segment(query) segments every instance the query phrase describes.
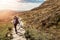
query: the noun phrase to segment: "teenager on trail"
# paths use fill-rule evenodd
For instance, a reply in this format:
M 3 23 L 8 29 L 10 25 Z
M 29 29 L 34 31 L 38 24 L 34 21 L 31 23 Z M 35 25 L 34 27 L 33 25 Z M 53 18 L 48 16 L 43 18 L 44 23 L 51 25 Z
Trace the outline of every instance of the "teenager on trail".
M 16 34 L 17 34 L 17 24 L 21 24 L 19 22 L 19 18 L 16 16 L 14 16 L 13 21 L 14 26 Z

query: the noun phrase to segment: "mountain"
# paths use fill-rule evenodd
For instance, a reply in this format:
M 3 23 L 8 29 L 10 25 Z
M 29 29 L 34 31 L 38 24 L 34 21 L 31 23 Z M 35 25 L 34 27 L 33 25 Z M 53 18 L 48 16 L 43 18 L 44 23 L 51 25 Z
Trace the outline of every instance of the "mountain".
M 54 21 L 55 19 L 57 20 L 57 19 L 60 19 L 56 17 L 59 17 L 60 16 L 60 4 L 59 3 L 60 3 L 60 0 L 48 0 L 44 2 L 42 5 L 39 6 L 39 7 L 32 9 L 32 10 L 28 11 L 27 12 L 24 12 L 24 14 L 20 15 L 22 17 L 25 19 L 26 18 L 26 20 L 31 20 L 27 22 L 31 22 L 32 23 L 33 20 L 33 24 L 36 20 L 38 23 L 44 21 L 44 20 L 48 20 L 49 19 L 49 21 Z M 22 16 L 23 15 L 23 16 Z M 57 19 L 56 18 L 57 18 Z M 51 20 L 52 19 L 52 20 Z
M 36 8 L 35 8 L 29 11 L 23 12 L 24 14 L 21 14 L 20 17 L 22 17 L 25 22 L 25 27 L 27 28 L 29 32 L 28 32 L 29 34 L 26 35 L 30 35 L 30 40 L 31 38 L 34 38 L 33 40 L 35 39 L 35 40 L 39 40 L 38 38 L 40 38 L 40 40 L 60 40 L 59 36 L 60 37 L 60 0 L 47 0 L 43 4 Z M 33 33 L 34 35 L 32 35 Z M 36 38 L 36 39 L 35 38 Z

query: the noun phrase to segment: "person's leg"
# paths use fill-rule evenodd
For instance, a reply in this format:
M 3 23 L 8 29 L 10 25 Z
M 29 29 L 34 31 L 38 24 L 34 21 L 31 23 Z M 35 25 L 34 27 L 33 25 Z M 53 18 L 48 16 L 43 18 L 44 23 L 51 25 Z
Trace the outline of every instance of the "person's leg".
M 17 33 L 17 26 L 16 28 L 17 24 L 14 24 L 16 35 Z

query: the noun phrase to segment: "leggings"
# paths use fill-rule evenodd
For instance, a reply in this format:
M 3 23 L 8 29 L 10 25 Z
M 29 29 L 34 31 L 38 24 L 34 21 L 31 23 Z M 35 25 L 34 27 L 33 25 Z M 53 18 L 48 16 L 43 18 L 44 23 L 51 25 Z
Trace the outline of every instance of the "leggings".
M 17 34 L 17 26 L 16 28 L 17 24 L 14 24 L 14 26 L 16 34 Z

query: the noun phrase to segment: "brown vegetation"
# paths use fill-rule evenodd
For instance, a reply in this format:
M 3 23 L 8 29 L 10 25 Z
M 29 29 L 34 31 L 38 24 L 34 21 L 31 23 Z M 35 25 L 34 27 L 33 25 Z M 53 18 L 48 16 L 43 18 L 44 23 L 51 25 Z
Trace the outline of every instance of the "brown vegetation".
M 28 28 L 28 30 L 29 31 L 28 34 L 31 40 L 60 40 L 60 0 L 48 0 L 43 3 L 43 4 L 38 7 L 38 8 L 33 9 L 27 12 L 24 12 L 25 13 L 20 15 L 20 17 L 22 17 L 24 22 L 25 21 L 26 25 L 25 25 L 25 28 Z M 37 36 L 37 34 L 40 34 Z M 33 39 L 31 39 L 32 37 Z M 38 39 L 38 38 L 40 38 L 40 39 Z M 35 33 L 38 32 L 38 33 Z M 32 31 L 31 30 L 32 30 Z M 37 30 L 37 31 L 36 31 Z M 38 37 L 39 36 L 39 37 Z M 37 39 L 36 39 L 37 38 Z

